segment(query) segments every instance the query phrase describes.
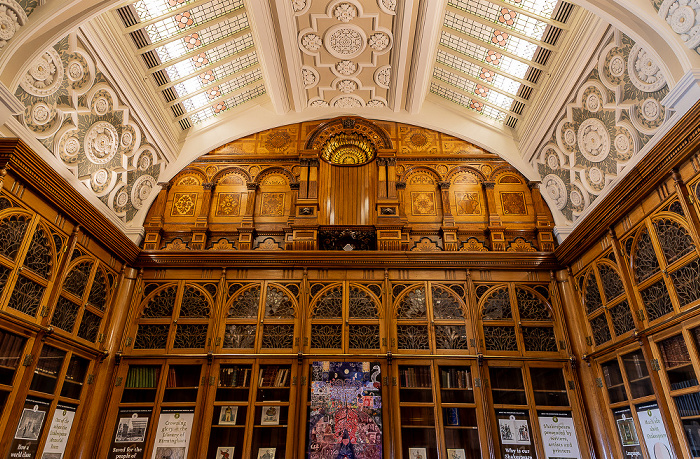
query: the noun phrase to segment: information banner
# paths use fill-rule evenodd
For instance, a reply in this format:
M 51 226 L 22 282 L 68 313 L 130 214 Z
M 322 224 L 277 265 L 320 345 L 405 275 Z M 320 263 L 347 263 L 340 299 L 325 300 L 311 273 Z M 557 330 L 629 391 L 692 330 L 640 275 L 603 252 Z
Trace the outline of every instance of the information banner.
M 191 433 L 194 416 L 194 410 L 162 410 L 159 417 L 154 444 L 152 459 L 186 459 Z
M 496 417 L 498 425 L 502 459 L 531 459 L 535 457 L 534 445 L 532 445 L 531 430 L 528 411 L 515 410 L 495 410 Z
M 152 413 L 151 408 L 132 408 L 130 409 L 121 409 L 118 414 L 112 443 L 109 450 L 108 459 L 144 459 L 145 442 L 148 426 Z
M 47 438 L 41 459 L 61 459 L 63 458 L 72 427 L 76 409 L 76 406 L 63 405 L 59 404 L 54 411 Z
M 637 428 L 632 415 L 630 408 L 626 407 L 612 411 L 615 421 L 624 457 L 637 459 L 642 457 L 642 449 L 638 437 Z
M 46 416 L 50 406 L 48 401 L 39 399 L 27 398 L 13 439 L 11 445 L 8 457 L 11 459 L 32 459 L 36 456 L 39 440 L 46 421 Z
M 538 411 L 538 420 L 540 428 L 545 455 L 547 459 L 581 459 L 573 418 L 571 412 L 562 411 L 558 412 Z
M 672 448 L 669 442 L 668 435 L 664 425 L 658 405 L 656 401 L 643 404 L 636 405 L 637 416 L 639 420 L 642 433 L 647 449 L 650 458 L 659 459 L 670 459 L 675 458 Z

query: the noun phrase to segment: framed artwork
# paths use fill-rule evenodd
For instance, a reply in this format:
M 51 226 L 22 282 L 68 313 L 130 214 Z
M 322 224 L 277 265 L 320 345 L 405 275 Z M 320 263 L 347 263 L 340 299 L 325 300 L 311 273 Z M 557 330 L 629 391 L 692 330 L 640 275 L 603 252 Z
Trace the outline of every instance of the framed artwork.
M 281 408 L 280 406 L 268 406 L 263 408 L 263 412 L 262 412 L 260 424 L 263 425 L 279 425 L 280 412 Z
M 33 441 L 38 440 L 42 427 L 44 418 L 46 411 L 39 410 L 35 407 L 35 409 L 24 409 L 14 437 L 15 439 L 24 440 L 31 440 Z
M 235 425 L 237 417 L 238 406 L 222 406 L 221 409 L 219 419 L 219 425 Z
M 464 449 L 447 449 L 447 459 L 466 459 L 466 455 Z
M 218 447 L 217 450 L 216 454 L 215 459 L 232 459 L 233 457 L 235 447 Z
M 409 459 L 427 459 L 427 452 L 426 448 L 409 448 Z
M 257 459 L 273 459 L 275 458 L 276 448 L 260 448 L 258 451 Z

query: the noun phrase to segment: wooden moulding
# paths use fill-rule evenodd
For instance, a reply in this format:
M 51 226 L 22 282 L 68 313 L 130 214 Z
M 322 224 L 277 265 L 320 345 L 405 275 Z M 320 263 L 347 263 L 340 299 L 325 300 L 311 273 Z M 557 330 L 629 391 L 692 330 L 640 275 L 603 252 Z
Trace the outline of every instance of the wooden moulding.
M 386 267 L 444 268 L 470 268 L 528 270 L 539 269 L 550 270 L 559 268 L 559 264 L 552 253 L 534 252 L 399 252 L 373 251 L 352 252 L 332 251 L 279 251 L 273 252 L 251 251 L 180 251 L 178 252 L 142 252 L 136 261 L 135 266 L 148 268 L 173 267 L 215 267 L 225 266 L 248 267 L 278 267 L 283 266 L 308 267 L 343 267 L 382 268 Z
M 697 102 L 669 131 L 626 176 L 621 179 L 611 191 L 575 229 L 555 251 L 555 255 L 562 265 L 569 265 L 582 255 L 594 244 L 620 219 L 633 209 L 641 200 L 655 189 L 668 175 L 671 170 L 689 158 L 700 147 L 700 102 Z
M 27 185 L 37 191 L 45 199 L 58 208 L 60 212 L 81 226 L 83 230 L 91 235 L 113 253 L 115 257 L 128 263 L 134 263 L 140 251 L 139 247 L 135 244 L 51 167 L 47 164 L 23 142 L 19 139 L 3 138 L 0 141 L 0 168 L 10 171 Z

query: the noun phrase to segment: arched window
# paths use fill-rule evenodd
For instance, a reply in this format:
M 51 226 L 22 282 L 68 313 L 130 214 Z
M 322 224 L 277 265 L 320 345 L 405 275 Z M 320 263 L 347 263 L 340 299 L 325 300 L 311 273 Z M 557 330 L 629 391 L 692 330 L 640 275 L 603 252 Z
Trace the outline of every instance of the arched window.
M 485 351 L 511 352 L 520 354 L 550 352 L 560 351 L 557 342 L 554 319 L 549 299 L 549 292 L 547 287 L 542 285 L 532 286 L 511 283 L 495 285 L 484 291 L 484 286 L 477 286 L 477 295 L 479 295 L 479 309 L 481 313 L 483 344 Z
M 261 283 L 255 283 L 247 284 L 239 283 L 233 283 L 229 285 L 229 293 L 230 299 L 225 308 L 224 307 L 226 325 L 223 340 L 223 349 L 254 349 L 256 336 L 261 294 Z
M 297 312 L 296 299 L 299 293 L 299 284 L 293 283 L 284 285 L 275 283 L 270 283 L 266 285 L 264 304 L 264 313 L 261 349 L 292 349 L 294 345 L 295 330 L 294 329 Z

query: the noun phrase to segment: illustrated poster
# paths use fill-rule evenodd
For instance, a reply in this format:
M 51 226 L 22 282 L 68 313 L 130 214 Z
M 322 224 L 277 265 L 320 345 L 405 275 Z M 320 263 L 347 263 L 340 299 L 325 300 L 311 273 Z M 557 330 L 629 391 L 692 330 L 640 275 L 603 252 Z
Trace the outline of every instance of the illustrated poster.
M 632 416 L 631 410 L 627 407 L 612 410 L 615 421 L 623 453 L 626 458 L 637 458 L 642 457 L 642 449 L 638 437 L 636 424 Z
M 43 428 L 46 422 L 47 412 L 50 406 L 49 402 L 39 399 L 27 398 L 13 439 L 8 456 L 10 458 L 23 458 L 31 459 L 35 457 Z
M 360 362 L 337 362 L 319 361 L 312 364 L 310 411 L 307 459 L 335 459 L 339 457 L 346 457 L 354 459 L 380 459 L 382 455 L 381 370 L 380 363 Z
M 76 407 L 70 406 L 59 405 L 56 408 L 53 415 L 49 429 L 49 433 L 43 451 L 41 459 L 62 459 L 66 448 L 68 439 L 70 435 L 75 413 Z
M 495 412 L 498 423 L 499 434 L 499 438 L 501 446 L 501 452 L 503 459 L 530 459 L 534 458 L 534 448 L 532 442 L 529 415 L 527 411 L 510 410 L 496 410 Z
M 180 411 L 170 410 L 163 410 L 160 414 L 158 421 L 154 443 L 153 451 L 151 459 L 186 459 L 191 433 L 194 416 L 193 410 L 184 410 Z
M 668 435 L 663 422 L 658 404 L 656 401 L 643 404 L 636 405 L 637 416 L 639 420 L 642 434 L 647 447 L 649 457 L 656 459 L 675 459 L 671 445 L 670 446 Z
M 573 418 L 571 412 L 564 411 L 560 412 L 550 412 L 538 411 L 538 418 L 546 459 L 567 459 L 572 458 L 577 459 L 581 459 Z
M 132 409 L 121 409 L 118 414 L 112 442 L 108 455 L 108 459 L 144 459 L 145 441 L 152 413 L 150 409 L 140 408 Z

